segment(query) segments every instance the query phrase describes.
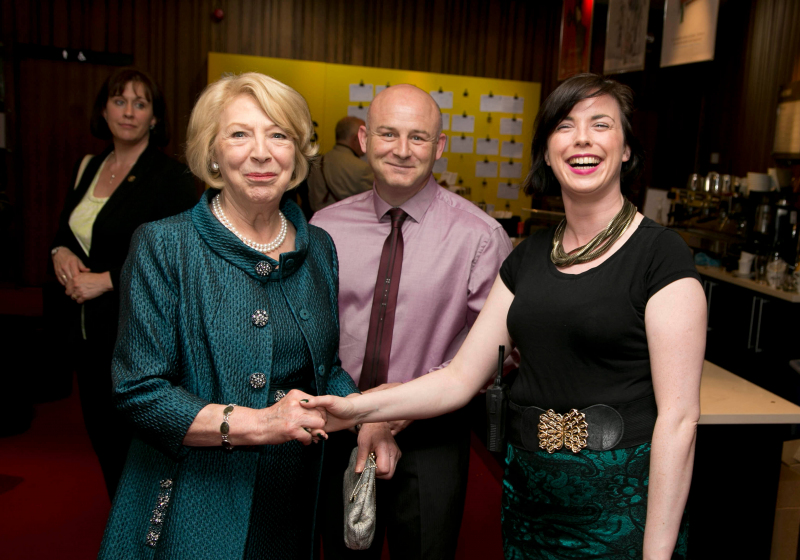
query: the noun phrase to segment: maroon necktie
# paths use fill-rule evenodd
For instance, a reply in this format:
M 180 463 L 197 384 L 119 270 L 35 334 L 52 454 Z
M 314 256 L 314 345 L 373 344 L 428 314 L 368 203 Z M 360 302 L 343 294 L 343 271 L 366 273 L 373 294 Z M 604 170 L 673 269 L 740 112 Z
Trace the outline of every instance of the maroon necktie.
M 393 328 L 403 256 L 403 238 L 401 228 L 407 215 L 401 208 L 391 208 L 390 212 L 392 229 L 385 241 L 382 251 L 373 300 L 363 365 L 358 388 L 363 391 L 387 382 Z

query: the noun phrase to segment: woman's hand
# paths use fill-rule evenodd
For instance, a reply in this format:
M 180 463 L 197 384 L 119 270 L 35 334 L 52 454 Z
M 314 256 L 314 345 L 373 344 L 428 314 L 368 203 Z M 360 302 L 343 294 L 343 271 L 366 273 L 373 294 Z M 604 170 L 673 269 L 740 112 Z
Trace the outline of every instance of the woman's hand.
M 327 410 L 327 421 L 324 427 L 326 432 L 333 432 L 348 429 L 360 423 L 353 402 L 361 397 L 356 392 L 345 398 L 330 395 L 310 397 L 307 402 L 301 402 L 300 405 L 307 409 Z
M 52 257 L 55 273 L 59 282 L 64 286 L 73 278 L 79 274 L 91 271 L 83 263 L 70 249 L 62 246 Z
M 97 297 L 108 291 L 113 290 L 113 286 L 109 272 L 98 273 L 86 272 L 79 272 L 70 278 L 66 283 L 66 288 L 65 293 L 79 304 Z M 62 248 L 57 255 L 63 251 Z M 80 261 L 76 256 L 76 260 Z
M 319 438 L 327 439 L 327 435 L 324 429 L 326 425 L 326 414 L 324 409 L 310 408 L 304 408 L 305 404 L 314 397 L 296 389 L 291 391 L 277 403 L 269 407 L 255 411 L 255 424 L 252 428 L 253 432 L 250 436 L 255 439 L 251 444 L 261 445 L 268 444 L 280 444 L 293 440 L 297 440 L 306 445 L 319 440 Z

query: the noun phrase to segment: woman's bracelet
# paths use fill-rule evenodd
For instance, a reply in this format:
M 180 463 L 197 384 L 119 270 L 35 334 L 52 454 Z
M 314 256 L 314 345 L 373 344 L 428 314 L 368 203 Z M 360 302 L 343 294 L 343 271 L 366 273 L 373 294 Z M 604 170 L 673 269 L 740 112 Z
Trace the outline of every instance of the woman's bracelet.
M 229 415 L 234 411 L 235 404 L 228 404 L 223 411 L 223 420 L 220 426 L 220 428 L 222 443 L 223 448 L 228 451 L 232 451 L 234 447 L 229 441 L 229 433 L 230 429 L 229 422 Z

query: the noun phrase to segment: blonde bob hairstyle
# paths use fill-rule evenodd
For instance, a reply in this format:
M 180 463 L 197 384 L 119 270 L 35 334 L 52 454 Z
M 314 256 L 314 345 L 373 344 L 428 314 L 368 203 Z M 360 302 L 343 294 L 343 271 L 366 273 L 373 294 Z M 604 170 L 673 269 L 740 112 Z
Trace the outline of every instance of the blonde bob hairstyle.
M 212 171 L 211 164 L 214 159 L 214 147 L 220 124 L 220 116 L 227 105 L 238 96 L 243 94 L 251 96 L 264 113 L 291 138 L 295 146 L 295 167 L 288 189 L 294 188 L 306 178 L 310 163 L 317 154 L 318 148 L 312 141 L 314 129 L 309 109 L 305 100 L 298 92 L 281 82 L 260 73 L 251 72 L 227 76 L 207 86 L 201 94 L 191 114 L 188 127 L 186 151 L 187 162 L 192 172 L 209 186 L 220 189 L 224 186 L 220 171 Z

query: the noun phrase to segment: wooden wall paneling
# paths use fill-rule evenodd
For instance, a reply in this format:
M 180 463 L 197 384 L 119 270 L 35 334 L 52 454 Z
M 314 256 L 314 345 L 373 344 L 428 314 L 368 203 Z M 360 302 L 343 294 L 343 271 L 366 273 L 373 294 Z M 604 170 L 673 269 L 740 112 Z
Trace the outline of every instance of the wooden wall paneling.
M 431 68 L 434 56 L 431 38 L 435 33 L 432 27 L 432 15 L 431 10 L 433 2 L 425 0 L 416 0 L 414 18 L 411 29 L 416 32 L 416 36 L 412 38 L 412 46 L 415 58 L 425 63 L 426 67 Z
M 527 10 L 525 4 L 513 3 L 506 8 L 504 15 L 506 19 L 507 32 L 502 62 L 505 63 L 503 74 L 508 76 L 515 80 L 528 81 L 523 77 L 525 73 L 524 62 L 526 55 L 526 46 L 524 42 L 526 37 L 526 29 L 529 24 Z
M 84 24 L 82 27 L 82 37 L 80 43 L 83 45 L 88 45 L 90 50 L 101 52 L 108 50 L 108 44 L 109 24 L 107 12 L 108 4 L 105 2 L 95 1 L 84 7 Z
M 445 21 L 449 22 L 449 13 L 445 12 L 445 8 L 448 4 L 448 0 L 434 0 L 429 3 L 429 12 L 425 15 L 429 26 L 426 30 L 426 42 L 429 46 L 430 50 L 429 59 L 429 71 L 436 73 L 444 73 L 443 64 L 446 41 L 446 36 L 448 32 Z
M 472 43 L 475 68 L 474 75 L 480 75 L 488 77 L 496 77 L 506 69 L 505 61 L 508 57 L 500 58 L 500 53 L 506 54 L 509 40 L 506 14 L 508 6 L 507 2 L 488 3 L 476 0 L 473 5 L 474 12 L 471 19 L 473 32 L 478 39 Z
M 86 65 L 76 62 L 66 63 L 42 60 L 22 60 L 20 64 L 19 97 L 20 142 L 14 158 L 21 168 L 21 201 L 24 209 L 23 220 L 24 235 L 23 242 L 25 261 L 23 281 L 28 284 L 37 285 L 43 281 L 48 260 L 47 249 L 53 238 L 65 196 L 71 186 L 70 179 L 76 162 L 87 153 L 97 153 L 105 146 L 103 142 L 92 137 L 89 130 L 91 107 L 98 89 L 112 68 L 98 65 Z

